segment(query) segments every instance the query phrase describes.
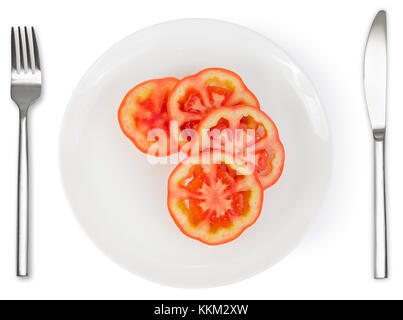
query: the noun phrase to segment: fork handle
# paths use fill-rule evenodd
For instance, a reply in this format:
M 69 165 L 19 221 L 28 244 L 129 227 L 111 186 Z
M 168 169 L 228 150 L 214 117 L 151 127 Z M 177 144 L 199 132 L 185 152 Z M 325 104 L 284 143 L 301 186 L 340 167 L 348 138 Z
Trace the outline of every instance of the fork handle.
M 17 277 L 28 277 L 28 268 L 29 222 L 29 176 L 28 141 L 28 113 L 24 110 L 20 110 L 19 119 L 19 150 L 18 173 L 18 192 L 17 215 Z
M 375 157 L 375 224 L 375 268 L 374 273 L 375 279 L 384 279 L 388 277 L 387 236 L 386 204 L 385 197 L 385 144 L 384 137 L 380 138 L 375 137 L 374 147 Z

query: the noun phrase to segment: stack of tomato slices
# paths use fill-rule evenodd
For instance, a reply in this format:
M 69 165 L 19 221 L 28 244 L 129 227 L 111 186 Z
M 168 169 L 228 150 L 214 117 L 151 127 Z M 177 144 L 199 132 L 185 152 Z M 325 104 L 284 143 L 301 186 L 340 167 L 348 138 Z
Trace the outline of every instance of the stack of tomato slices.
M 140 151 L 153 156 L 167 156 L 180 152 L 187 154 L 187 158 L 180 163 L 170 175 L 168 183 L 168 209 L 175 223 L 185 235 L 209 245 L 223 244 L 233 240 L 256 221 L 262 211 L 263 191 L 277 182 L 283 170 L 285 154 L 275 124 L 260 108 L 258 100 L 238 75 L 231 71 L 218 68 L 210 68 L 180 80 L 173 78 L 154 79 L 141 83 L 128 92 L 120 106 L 118 113 L 119 124 L 124 133 Z

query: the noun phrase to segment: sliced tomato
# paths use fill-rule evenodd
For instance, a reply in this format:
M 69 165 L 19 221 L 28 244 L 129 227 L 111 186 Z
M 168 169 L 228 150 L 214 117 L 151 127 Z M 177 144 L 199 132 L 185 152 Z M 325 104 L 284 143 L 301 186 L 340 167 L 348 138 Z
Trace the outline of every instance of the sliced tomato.
M 176 78 L 165 78 L 146 81 L 138 85 L 129 91 L 124 98 L 120 106 L 118 113 L 118 118 L 120 126 L 125 135 L 131 140 L 140 151 L 157 156 L 165 156 L 170 154 L 171 147 L 169 131 L 169 119 L 167 111 L 167 102 L 169 94 L 178 81 Z
M 168 101 L 168 112 L 170 120 L 174 120 L 178 121 L 179 131 L 183 132 L 183 130 L 190 129 L 196 130 L 199 123 L 212 109 L 223 106 L 232 106 L 246 104 L 259 107 L 259 103 L 257 99 L 246 86 L 237 74 L 229 70 L 218 68 L 211 68 L 203 70 L 195 75 L 189 76 L 181 80 L 173 90 Z M 179 135 L 179 146 L 182 147 L 188 140 L 186 135 Z
M 170 214 L 181 231 L 188 236 L 210 245 L 219 245 L 235 239 L 247 228 L 255 222 L 259 216 L 262 208 L 263 196 L 263 190 L 255 172 L 242 165 L 237 164 L 232 156 L 219 152 L 210 152 L 187 158 L 176 167 L 169 177 L 168 186 L 168 206 Z
M 234 107 L 223 107 L 216 109 L 200 122 L 198 129 L 199 141 L 196 140 L 192 142 L 197 144 L 197 148 L 200 152 L 206 148 L 230 152 L 235 155 L 244 157 L 250 163 L 252 163 L 257 173 L 263 188 L 265 189 L 277 182 L 283 170 L 285 158 L 285 153 L 284 148 L 279 138 L 278 131 L 273 121 L 262 111 L 252 106 L 245 105 Z M 240 133 L 244 133 L 243 140 L 237 138 Z M 251 139 L 248 139 L 248 129 L 250 134 Z

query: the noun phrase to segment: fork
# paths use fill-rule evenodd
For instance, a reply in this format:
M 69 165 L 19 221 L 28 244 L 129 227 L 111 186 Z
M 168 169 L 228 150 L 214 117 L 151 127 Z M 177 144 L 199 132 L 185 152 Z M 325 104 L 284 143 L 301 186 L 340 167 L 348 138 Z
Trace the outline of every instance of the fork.
M 29 236 L 29 169 L 28 146 L 28 111 L 30 106 L 40 97 L 41 93 L 42 80 L 38 47 L 34 28 L 28 29 L 24 27 L 22 32 L 19 26 L 16 33 L 14 28 L 11 29 L 11 98 L 17 104 L 19 111 L 19 147 L 18 170 L 18 191 L 17 214 L 17 277 L 27 277 L 29 274 L 28 266 Z

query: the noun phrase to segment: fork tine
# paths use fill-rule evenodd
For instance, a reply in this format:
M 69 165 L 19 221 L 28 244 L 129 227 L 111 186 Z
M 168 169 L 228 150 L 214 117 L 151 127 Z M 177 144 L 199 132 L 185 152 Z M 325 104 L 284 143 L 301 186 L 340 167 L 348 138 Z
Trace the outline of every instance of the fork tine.
M 12 27 L 11 30 L 11 66 L 12 70 L 18 71 L 17 70 L 17 66 L 16 49 L 15 36 L 14 27 Z
M 32 70 L 31 56 L 30 52 L 31 48 L 30 47 L 30 40 L 28 34 L 27 28 L 25 25 L 24 29 L 25 33 L 26 52 L 27 58 L 27 62 L 28 68 L 31 72 Z
M 22 28 L 18 27 L 19 46 L 20 58 L 20 70 L 24 72 L 25 72 L 24 54 L 24 50 L 22 40 L 21 29 Z
M 38 70 L 40 70 L 40 61 L 38 48 L 37 41 L 34 28 L 33 27 L 31 28 L 32 34 L 33 46 L 34 52 L 35 68 Z

